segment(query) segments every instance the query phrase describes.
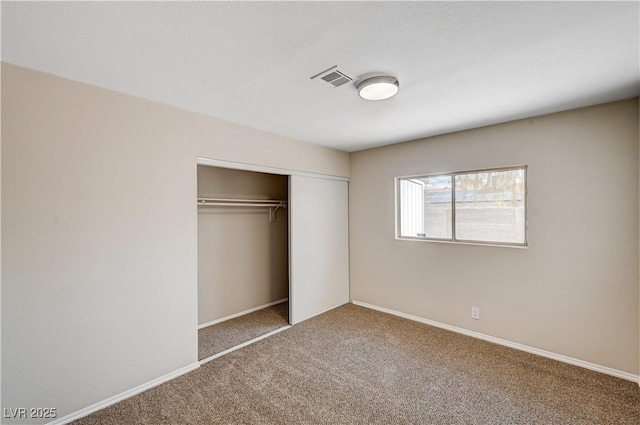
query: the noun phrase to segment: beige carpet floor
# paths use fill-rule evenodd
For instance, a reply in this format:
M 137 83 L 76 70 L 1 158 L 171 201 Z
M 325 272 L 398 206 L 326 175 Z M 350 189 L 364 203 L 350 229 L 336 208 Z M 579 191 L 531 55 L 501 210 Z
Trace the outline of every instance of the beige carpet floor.
M 288 325 L 288 302 L 280 304 L 263 309 L 214 325 L 199 330 L 198 335 L 199 361 L 265 334 Z
M 78 425 L 97 424 L 458 424 L 602 424 L 611 425 L 640 424 L 640 391 L 637 384 L 353 305 L 345 305 L 258 342 L 207 363 L 194 371 L 74 422 Z

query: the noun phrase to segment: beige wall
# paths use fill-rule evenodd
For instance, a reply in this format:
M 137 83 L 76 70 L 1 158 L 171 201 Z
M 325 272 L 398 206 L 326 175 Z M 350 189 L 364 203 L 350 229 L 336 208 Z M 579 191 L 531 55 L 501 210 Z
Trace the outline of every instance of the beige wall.
M 279 209 L 276 213 L 276 222 L 269 222 L 269 208 L 203 207 L 198 208 L 198 323 L 202 324 L 288 297 L 288 222 L 286 209 Z M 288 200 L 288 176 L 283 176 L 205 166 L 198 166 L 198 197 L 241 199 L 271 199 Z
M 280 137 L 204 116 L 3 63 L 2 68 L 2 348 L 2 407 L 56 407 L 60 417 L 196 362 L 197 358 L 197 249 L 196 164 L 197 156 L 348 177 L 349 159 L 345 153 Z
M 639 312 L 638 295 L 638 100 L 634 99 L 358 152 L 351 155 L 350 221 L 351 299 L 396 310 L 634 374 L 638 373 Z M 529 249 L 402 241 L 394 240 L 394 177 L 399 176 L 528 164 Z M 480 306 L 481 320 L 471 320 L 471 306 Z

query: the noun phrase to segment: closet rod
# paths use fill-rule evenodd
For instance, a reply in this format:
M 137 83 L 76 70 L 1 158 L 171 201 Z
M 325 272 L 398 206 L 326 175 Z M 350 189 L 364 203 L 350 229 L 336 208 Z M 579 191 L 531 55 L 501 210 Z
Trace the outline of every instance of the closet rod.
M 229 202 L 240 203 L 244 202 L 257 203 L 282 203 L 287 201 L 277 200 L 252 199 L 240 199 L 218 198 L 198 198 L 198 202 L 204 201 L 223 202 Z
M 197 201 L 198 206 L 224 206 L 247 207 L 265 207 L 269 208 L 270 214 L 270 222 L 275 222 L 276 212 L 280 207 L 284 208 L 288 205 L 286 201 L 278 200 L 266 200 L 244 199 L 235 199 L 213 198 L 198 198 Z

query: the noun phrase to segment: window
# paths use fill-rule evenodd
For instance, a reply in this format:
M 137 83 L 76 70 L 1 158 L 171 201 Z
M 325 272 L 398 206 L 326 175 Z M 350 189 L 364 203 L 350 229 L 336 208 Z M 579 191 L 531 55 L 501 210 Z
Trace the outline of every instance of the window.
M 526 166 L 514 167 L 397 178 L 398 210 L 397 234 L 400 239 L 411 239 L 526 246 Z

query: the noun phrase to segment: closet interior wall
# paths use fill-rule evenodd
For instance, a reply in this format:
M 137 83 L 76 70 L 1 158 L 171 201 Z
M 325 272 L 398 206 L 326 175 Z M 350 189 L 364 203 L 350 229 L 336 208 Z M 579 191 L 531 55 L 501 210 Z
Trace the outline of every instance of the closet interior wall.
M 289 290 L 288 237 L 288 217 L 286 208 L 277 209 L 275 222 L 270 222 L 268 208 L 254 208 L 223 206 L 198 206 L 198 321 L 200 325 L 270 303 L 287 298 Z M 288 177 L 284 176 L 198 165 L 197 169 L 198 187 L 198 198 L 288 200 Z

